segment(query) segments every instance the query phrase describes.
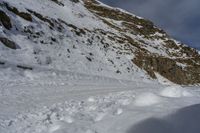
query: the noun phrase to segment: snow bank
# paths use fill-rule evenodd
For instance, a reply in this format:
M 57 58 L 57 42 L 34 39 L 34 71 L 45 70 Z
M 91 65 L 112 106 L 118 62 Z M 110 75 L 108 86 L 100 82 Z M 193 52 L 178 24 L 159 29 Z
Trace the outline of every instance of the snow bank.
M 185 97 L 189 97 L 193 95 L 191 93 L 180 86 L 170 86 L 168 87 L 167 87 L 160 92 L 160 95 L 166 97 L 176 98 Z

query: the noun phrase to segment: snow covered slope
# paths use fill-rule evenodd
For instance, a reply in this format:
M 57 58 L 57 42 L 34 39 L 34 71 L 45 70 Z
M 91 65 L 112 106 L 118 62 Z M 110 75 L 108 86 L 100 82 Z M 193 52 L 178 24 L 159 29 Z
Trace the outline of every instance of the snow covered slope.
M 144 76 L 145 73 L 133 64 L 131 60 L 131 55 L 120 55 L 114 50 L 112 50 L 110 46 L 112 42 L 103 35 L 106 31 L 114 32 L 111 28 L 105 24 L 98 18 L 86 9 L 83 2 L 73 3 L 75 2 L 69 0 L 63 1 L 64 5 L 60 5 L 51 0 L 45 1 L 41 0 L 37 1 L 28 0 L 20 1 L 6 1 L 2 2 L 1 1 L 2 15 L 6 13 L 10 21 L 11 28 L 7 29 L 2 20 L 3 24 L 1 34 L 1 42 L 0 61 L 6 65 L 9 64 L 16 66 L 21 66 L 30 69 L 39 69 L 43 68 L 63 71 L 67 71 L 91 74 L 94 75 L 102 75 L 112 77 L 125 78 L 129 79 Z M 16 49 L 9 46 L 10 43 L 16 45 Z M 112 46 L 120 47 L 117 43 Z M 24 19 L 28 17 L 30 19 Z
M 0 0 L 0 133 L 128 133 L 132 133 L 132 131 L 145 132 L 148 127 L 148 118 L 155 117 L 159 119 L 161 126 L 163 121 L 168 124 L 173 128 L 175 124 L 172 118 L 164 117 L 177 110 L 184 107 L 200 103 L 200 89 L 197 87 L 181 87 L 174 83 L 185 84 L 195 84 L 200 82 L 199 73 L 199 55 L 197 51 L 179 43 L 171 38 L 162 30 L 154 26 L 152 22 L 128 13 L 120 9 L 112 8 L 94 0 Z M 197 106 L 189 108 L 190 112 L 194 112 L 200 108 Z M 186 127 L 184 123 L 177 126 L 181 129 Z M 150 130 L 157 130 L 151 125 Z M 190 126 L 184 131 L 190 131 Z M 176 122 L 179 117 L 175 115 Z M 171 129 L 175 131 L 179 129 Z
M 66 71 L 99 75 L 124 79 L 143 79 L 156 78 L 155 72 L 176 83 L 183 84 L 195 84 L 200 82 L 199 72 L 200 56 L 197 51 L 172 39 L 162 30 L 154 26 L 152 22 L 128 13 L 120 9 L 112 8 L 94 0 L 39 0 L 35 1 L 29 0 L 20 0 L 16 1 L 10 0 L 1 0 L 0 5 L 0 66 L 3 70 L 7 69 L 19 71 L 18 69 L 32 70 L 51 69 L 62 71 Z

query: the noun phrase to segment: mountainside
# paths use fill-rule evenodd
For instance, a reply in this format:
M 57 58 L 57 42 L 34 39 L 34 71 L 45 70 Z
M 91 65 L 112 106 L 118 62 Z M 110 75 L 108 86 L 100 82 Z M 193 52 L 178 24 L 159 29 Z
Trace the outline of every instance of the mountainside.
M 200 55 L 198 51 L 183 44 L 173 39 L 162 30 L 157 27 L 151 22 L 142 18 L 126 12 L 120 9 L 112 8 L 94 0 L 39 0 L 35 1 L 31 0 L 0 0 L 0 64 L 1 70 L 10 67 L 13 69 L 19 69 L 30 70 L 43 68 L 44 69 L 54 69 L 62 71 L 68 71 L 120 78 L 130 79 L 151 78 L 155 79 L 160 75 L 175 83 L 188 85 L 189 84 L 196 84 L 200 83 Z
M 194 105 L 200 103 L 200 87 L 195 85 L 200 83 L 200 57 L 199 52 L 173 39 L 162 30 L 157 27 L 151 22 L 120 9 L 110 7 L 94 0 L 0 0 L 0 116 L 0 133 L 127 133 L 138 132 L 149 133 L 149 131 L 161 132 L 170 131 L 176 133 L 193 133 L 194 130 L 199 133 L 199 118 L 193 116 L 198 116 L 199 110 L 199 105 Z M 182 86 L 192 84 L 193 86 Z M 184 85 L 173 84 L 176 83 Z

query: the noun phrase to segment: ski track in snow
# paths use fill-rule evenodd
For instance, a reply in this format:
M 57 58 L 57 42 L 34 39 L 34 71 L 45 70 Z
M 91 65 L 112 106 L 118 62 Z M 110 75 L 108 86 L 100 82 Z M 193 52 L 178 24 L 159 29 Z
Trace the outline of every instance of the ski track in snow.
M 180 108 L 198 103 L 200 103 L 199 94 L 199 88 L 183 88 L 179 86 L 166 86 L 150 83 L 144 83 L 143 85 L 137 86 L 135 82 L 127 82 L 123 81 L 123 84 L 114 79 L 110 84 L 98 81 L 100 82 L 98 84 L 93 78 L 93 82 L 86 81 L 80 85 L 71 82 L 59 81 L 59 79 L 52 81 L 49 78 L 44 81 L 30 81 L 15 83 L 17 82 L 1 82 L 0 99 L 0 132 L 5 133 L 119 133 L 126 132 L 132 125 L 137 123 L 140 121 L 153 116 L 161 117 Z M 96 82 L 95 85 L 91 83 Z

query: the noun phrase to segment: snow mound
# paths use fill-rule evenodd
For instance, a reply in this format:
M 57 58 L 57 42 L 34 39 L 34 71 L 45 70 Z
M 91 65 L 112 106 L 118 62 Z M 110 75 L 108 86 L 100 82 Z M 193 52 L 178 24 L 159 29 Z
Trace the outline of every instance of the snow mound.
M 147 92 L 149 93 L 144 93 L 140 95 L 137 96 L 135 101 L 135 105 L 138 106 L 149 106 L 159 103 L 161 100 L 161 98 L 155 94 L 153 93 Z
M 161 91 L 160 95 L 165 97 L 176 98 L 185 97 L 189 97 L 193 95 L 191 93 L 180 86 L 170 86 L 168 87 L 167 87 L 163 90 Z
M 89 97 L 88 100 L 88 102 L 95 102 L 95 101 L 94 97 Z

